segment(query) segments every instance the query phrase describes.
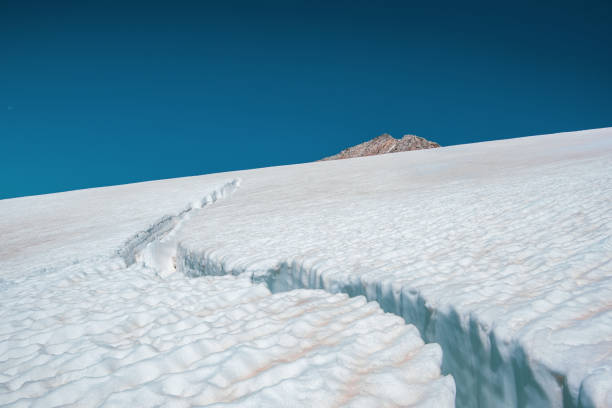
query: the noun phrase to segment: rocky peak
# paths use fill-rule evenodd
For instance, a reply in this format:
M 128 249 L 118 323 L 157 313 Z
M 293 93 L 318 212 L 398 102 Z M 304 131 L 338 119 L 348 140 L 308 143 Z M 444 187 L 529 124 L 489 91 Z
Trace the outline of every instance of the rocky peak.
M 321 161 L 334 160 L 383 154 L 424 149 L 441 147 L 439 144 L 414 135 L 404 135 L 401 139 L 397 139 L 386 133 L 376 137 L 366 142 L 348 148 L 335 155 L 321 159 Z

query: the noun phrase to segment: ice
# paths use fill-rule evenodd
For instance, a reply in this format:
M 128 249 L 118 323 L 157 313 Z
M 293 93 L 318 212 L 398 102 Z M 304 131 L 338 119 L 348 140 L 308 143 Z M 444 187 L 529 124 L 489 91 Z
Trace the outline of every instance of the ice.
M 516 406 L 612 407 L 612 129 L 608 128 L 337 161 L 268 168 L 0 201 L 0 292 L 0 405 L 35 405 L 184 406 L 213 404 L 244 406 L 381 406 L 390 405 L 453 406 L 465 407 Z

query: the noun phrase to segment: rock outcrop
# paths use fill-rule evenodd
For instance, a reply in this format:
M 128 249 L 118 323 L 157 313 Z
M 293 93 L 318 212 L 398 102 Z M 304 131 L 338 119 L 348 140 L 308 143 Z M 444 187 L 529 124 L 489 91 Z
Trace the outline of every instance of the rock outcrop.
M 424 149 L 441 147 L 439 144 L 414 135 L 406 135 L 399 139 L 395 139 L 390 135 L 385 133 L 369 141 L 348 148 L 335 155 L 321 159 L 321 161 L 342 159 L 367 156 Z

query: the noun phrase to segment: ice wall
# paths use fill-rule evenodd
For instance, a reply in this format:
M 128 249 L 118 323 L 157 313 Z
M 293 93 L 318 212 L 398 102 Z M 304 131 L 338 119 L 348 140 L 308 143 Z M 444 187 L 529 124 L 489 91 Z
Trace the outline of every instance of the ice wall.
M 401 316 L 408 323 L 417 327 L 425 341 L 440 344 L 443 349 L 443 372 L 452 374 L 457 385 L 457 398 L 456 403 L 458 407 L 516 407 L 577 406 L 572 400 L 563 376 L 550 372 L 540 365 L 529 360 L 522 345 L 512 340 L 500 339 L 493 328 L 485 327 L 474 317 L 464 318 L 452 308 L 436 309 L 430 307 L 420 293 L 406 286 L 394 285 L 393 280 L 353 279 L 349 276 L 345 279 L 327 279 L 315 269 L 311 269 L 295 263 L 284 263 L 277 269 L 252 278 L 256 281 L 264 280 L 273 293 L 302 288 L 323 289 L 333 293 L 344 293 L 354 296 L 364 295 L 369 301 L 377 301 L 383 310 Z
M 345 293 L 352 297 L 363 296 L 369 301 L 376 301 L 384 311 L 402 317 L 407 323 L 416 326 L 426 342 L 439 344 L 443 350 L 442 370 L 444 374 L 451 374 L 455 380 L 457 392 L 456 407 L 576 407 L 591 408 L 607 406 L 606 395 L 599 387 L 609 387 L 609 373 L 604 370 L 585 379 L 577 390 L 571 388 L 564 374 L 552 371 L 528 354 L 530 348 L 506 334 L 496 332 L 495 328 L 484 325 L 474 316 L 463 316 L 451 307 L 440 309 L 432 308 L 418 291 L 394 282 L 393 279 L 361 278 L 345 274 L 343 279 L 336 276 L 329 277 L 313 268 L 297 262 L 281 262 L 278 268 L 250 273 L 253 283 L 265 283 L 273 294 L 298 289 L 322 289 L 331 293 Z M 192 277 L 212 275 L 237 275 L 248 273 L 243 270 L 231 270 L 224 262 L 203 254 L 192 253 L 179 245 L 178 270 Z

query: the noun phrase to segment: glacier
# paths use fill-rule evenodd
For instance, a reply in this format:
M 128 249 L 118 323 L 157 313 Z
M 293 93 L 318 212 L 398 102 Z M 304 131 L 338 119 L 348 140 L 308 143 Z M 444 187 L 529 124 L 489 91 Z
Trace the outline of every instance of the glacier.
M 250 276 L 218 276 L 193 279 L 175 272 L 178 233 L 190 219 L 216 202 L 230 197 L 240 186 L 240 178 L 209 178 L 160 182 L 89 190 L 2 201 L 3 215 L 0 227 L 6 240 L 1 252 L 0 309 L 0 406 L 22 407 L 93 406 L 185 407 L 196 406 L 353 406 L 358 407 L 377 406 L 454 407 L 455 385 L 451 375 L 441 375 L 442 352 L 438 344 L 425 344 L 416 328 L 364 298 L 315 290 L 296 290 L 273 295 L 264 283 L 254 283 Z
M 0 201 L 0 293 L 0 405 L 29 406 L 166 405 L 315 406 L 606 407 L 612 404 L 612 128 L 486 142 L 355 159 L 276 167 L 85 190 Z

